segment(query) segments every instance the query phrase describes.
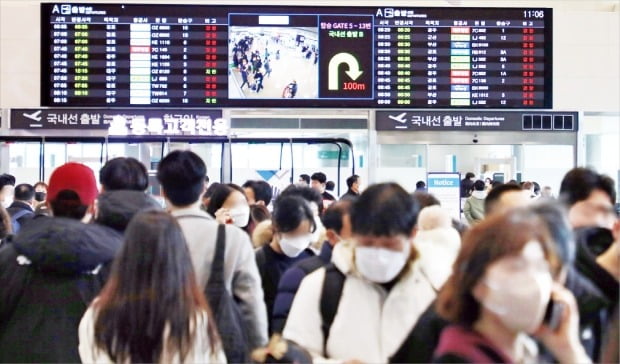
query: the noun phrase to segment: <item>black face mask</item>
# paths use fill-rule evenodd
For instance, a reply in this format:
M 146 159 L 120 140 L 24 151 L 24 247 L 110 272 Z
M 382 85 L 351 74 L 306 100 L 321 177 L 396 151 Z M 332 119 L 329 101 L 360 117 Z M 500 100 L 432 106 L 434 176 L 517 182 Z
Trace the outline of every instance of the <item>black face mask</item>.
M 35 200 L 39 202 L 41 202 L 45 201 L 46 197 L 46 193 L 44 192 L 35 192 Z
M 577 241 L 586 244 L 591 253 L 597 256 L 601 254 L 607 250 L 614 240 L 613 236 L 612 231 L 606 228 L 598 227 L 586 227 L 584 228 L 580 228 L 575 230 L 575 236 Z

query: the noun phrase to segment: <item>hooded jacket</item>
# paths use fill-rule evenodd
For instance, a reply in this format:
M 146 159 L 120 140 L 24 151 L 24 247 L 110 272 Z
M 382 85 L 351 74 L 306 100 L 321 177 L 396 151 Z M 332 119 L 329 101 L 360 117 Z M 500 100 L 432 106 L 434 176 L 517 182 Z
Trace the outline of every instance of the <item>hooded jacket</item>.
M 320 268 L 306 277 L 302 282 L 296 295 L 283 332 L 283 338 L 296 342 L 310 352 L 316 361 L 325 362 L 325 356 L 338 362 L 355 359 L 370 363 L 384 363 L 399 348 L 420 316 L 436 296 L 434 289 L 421 272 L 417 261 L 410 260 L 407 268 L 389 292 L 381 285 L 369 281 L 362 277 L 355 266 L 354 245 L 350 242 L 341 242 L 333 248 L 332 262 L 346 276 L 339 305 L 325 346 L 327 352 L 323 352 L 324 340 L 321 324 L 320 306 L 322 287 L 325 276 L 325 268 Z
M 0 362 L 79 362 L 78 345 L 78 325 L 91 300 L 97 295 L 107 279 L 106 266 L 110 264 L 121 246 L 121 235 L 109 228 L 95 224 L 85 224 L 73 219 L 38 216 L 10 243 L 3 246 L 0 251 L 0 303 Z
M 265 245 L 270 243 L 273 238 L 272 221 L 270 220 L 264 220 L 256 225 L 251 237 L 252 243 L 254 248 L 258 249 Z
M 418 219 L 418 231 L 414 238 L 414 245 L 419 253 L 419 261 L 422 272 L 431 281 L 434 288 L 438 291 L 452 273 L 452 266 L 461 248 L 461 238 L 457 230 L 452 227 L 452 220 L 448 212 L 439 206 L 436 205 L 427 207 L 421 210 Z
M 484 206 L 484 202 L 486 198 L 486 191 L 473 191 L 471 196 L 467 198 L 467 199 L 463 208 L 463 213 L 470 225 L 475 223 L 483 219 L 485 215 Z
M 161 205 L 155 200 L 144 192 L 128 190 L 115 190 L 105 192 L 99 195 L 97 201 L 97 206 L 98 210 L 96 220 L 100 224 L 110 227 L 120 232 L 124 232 L 132 217 L 137 213 L 144 210 L 153 209 L 161 210 Z

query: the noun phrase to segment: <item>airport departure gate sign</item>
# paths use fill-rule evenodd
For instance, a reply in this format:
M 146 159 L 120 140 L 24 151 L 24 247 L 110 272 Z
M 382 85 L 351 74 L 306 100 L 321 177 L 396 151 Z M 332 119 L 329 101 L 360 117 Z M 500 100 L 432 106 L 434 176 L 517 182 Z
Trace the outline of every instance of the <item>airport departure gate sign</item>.
M 10 116 L 10 129 L 38 130 L 43 129 L 98 130 L 107 130 L 109 135 L 128 136 L 217 136 L 228 135 L 230 128 L 230 122 L 222 118 L 222 111 L 218 109 L 203 109 L 199 110 L 181 109 L 71 109 L 55 108 L 51 109 L 39 108 L 31 109 L 11 109 Z
M 540 112 L 508 111 L 456 111 L 452 110 L 436 111 L 406 110 L 392 110 L 390 111 L 376 111 L 376 130 L 381 131 L 519 131 L 548 132 L 557 131 L 561 132 L 572 131 L 578 131 L 578 112 Z
M 63 107 L 255 107 L 462 108 L 530 109 L 552 108 L 552 8 L 391 7 L 260 6 L 226 5 L 67 3 L 42 3 L 41 8 L 41 105 Z

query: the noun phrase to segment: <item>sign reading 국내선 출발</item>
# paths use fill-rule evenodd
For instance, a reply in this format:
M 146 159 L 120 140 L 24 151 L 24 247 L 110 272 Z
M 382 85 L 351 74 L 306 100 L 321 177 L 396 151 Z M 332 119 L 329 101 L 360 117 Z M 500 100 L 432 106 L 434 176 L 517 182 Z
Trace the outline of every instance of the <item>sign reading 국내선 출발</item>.
M 109 135 L 130 136 L 176 136 L 217 136 L 228 135 L 230 128 L 230 122 L 222 118 L 222 109 L 183 109 L 179 108 L 151 109 L 134 108 L 130 109 L 90 108 L 33 108 L 25 109 L 19 108 L 10 110 L 10 129 L 35 130 L 62 129 L 85 130 L 107 130 Z
M 431 173 L 433 172 L 427 174 L 427 188 L 428 192 L 436 197 L 441 203 L 442 208 L 448 211 L 453 218 L 460 220 L 461 203 L 460 196 L 460 173 Z

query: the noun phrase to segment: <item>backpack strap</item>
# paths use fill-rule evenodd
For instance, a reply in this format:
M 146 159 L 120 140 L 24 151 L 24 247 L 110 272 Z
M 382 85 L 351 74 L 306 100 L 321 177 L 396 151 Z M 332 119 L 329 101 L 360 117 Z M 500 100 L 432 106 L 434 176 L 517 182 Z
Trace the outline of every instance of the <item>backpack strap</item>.
M 29 214 L 34 214 L 34 212 L 25 209 L 21 209 L 12 216 L 11 217 L 11 221 L 13 229 L 13 233 L 17 233 L 20 228 L 21 228 L 21 224 L 18 220 L 25 216 Z
M 218 225 L 215 250 L 211 267 L 211 272 L 205 288 L 205 295 L 214 315 L 214 319 L 219 331 L 223 349 L 229 363 L 244 363 L 249 362 L 248 351 L 248 332 L 244 328 L 243 316 L 235 300 L 234 295 L 226 289 L 224 275 L 224 260 L 226 244 L 226 227 L 223 223 Z
M 326 264 L 325 263 L 319 256 L 314 256 L 308 258 L 301 261 L 297 264 L 297 267 L 304 271 L 304 276 L 309 274 L 313 272 Z
M 219 224 L 218 229 L 216 241 L 216 247 L 211 268 L 211 272 L 206 286 L 218 286 L 225 290 L 224 271 L 224 261 L 226 242 L 226 233 L 224 224 Z
M 279 274 L 277 267 L 273 264 L 269 264 L 267 254 L 265 250 L 265 246 L 256 250 L 255 255 L 257 265 L 259 272 L 261 276 L 264 292 L 266 297 L 271 296 L 275 297 L 277 293 Z
M 23 209 L 14 214 L 11 219 L 18 220 L 24 216 L 28 215 L 29 214 L 34 214 L 34 212 L 29 210 Z
M 326 271 L 321 293 L 320 306 L 320 310 L 322 318 L 322 324 L 321 326 L 324 340 L 323 347 L 323 352 L 326 357 L 326 346 L 330 330 L 336 315 L 341 297 L 344 284 L 346 277 L 332 262 L 325 267 Z
M 278 290 L 278 285 L 280 277 L 279 271 L 276 265 L 268 255 L 273 253 L 265 251 L 268 246 L 264 246 L 257 250 L 255 254 L 256 261 L 260 276 L 261 276 L 261 283 L 266 304 L 268 316 L 271 318 L 273 313 L 273 309 Z M 271 325 L 269 331 L 271 334 Z
M 267 264 L 267 260 L 266 255 L 263 248 L 256 250 L 255 257 L 257 265 L 261 279 L 265 279 L 268 277 L 267 272 L 266 266 Z

